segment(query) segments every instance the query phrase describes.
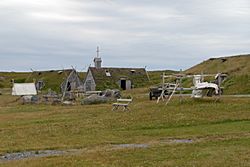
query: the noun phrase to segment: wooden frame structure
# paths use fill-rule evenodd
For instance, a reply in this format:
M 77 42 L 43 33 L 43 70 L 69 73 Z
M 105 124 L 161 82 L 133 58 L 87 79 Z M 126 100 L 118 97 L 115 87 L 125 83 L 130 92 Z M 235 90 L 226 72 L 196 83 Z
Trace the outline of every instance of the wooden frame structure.
M 194 91 L 201 90 L 210 90 L 214 88 L 216 88 L 218 92 L 217 91 L 218 99 L 217 97 L 216 102 L 220 97 L 222 93 L 222 89 L 221 85 L 224 79 L 227 75 L 225 74 L 220 73 L 216 74 L 212 74 L 190 75 L 182 74 L 166 75 L 163 72 L 162 79 L 162 92 L 160 96 L 158 97 L 157 102 L 158 104 L 161 99 L 164 101 L 166 98 L 165 92 L 168 91 L 173 91 L 168 95 L 167 99 L 166 104 L 167 105 L 173 96 L 176 91 L 179 91 L 180 103 L 182 100 L 183 95 L 182 94 L 184 90 L 192 90 L 192 97 L 196 97 L 194 96 L 193 95 Z M 199 81 L 200 83 L 196 85 L 194 82 L 194 86 L 190 88 L 184 88 L 182 85 L 182 79 L 185 78 L 193 78 L 197 77 L 198 75 Z M 175 87 L 173 88 L 169 88 L 170 83 L 166 83 L 165 80 L 166 82 L 165 78 L 172 78 L 170 77 L 175 77 L 176 79 Z M 215 76 L 215 81 L 214 83 L 210 83 L 206 82 L 203 81 L 205 76 Z M 199 96 L 202 98 L 203 96 L 204 95 Z

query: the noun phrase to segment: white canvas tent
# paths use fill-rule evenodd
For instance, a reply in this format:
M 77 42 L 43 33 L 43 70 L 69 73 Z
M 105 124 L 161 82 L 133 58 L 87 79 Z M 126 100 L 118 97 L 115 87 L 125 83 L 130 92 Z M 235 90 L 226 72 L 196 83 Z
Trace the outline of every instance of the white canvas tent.
M 34 83 L 14 83 L 12 90 L 12 95 L 17 96 L 22 96 L 33 95 L 37 95 L 37 91 Z

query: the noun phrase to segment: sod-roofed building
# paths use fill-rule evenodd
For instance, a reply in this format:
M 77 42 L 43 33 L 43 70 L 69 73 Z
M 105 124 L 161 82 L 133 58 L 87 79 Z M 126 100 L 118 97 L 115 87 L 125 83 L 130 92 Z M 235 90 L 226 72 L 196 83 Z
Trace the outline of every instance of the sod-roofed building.
M 36 71 L 32 72 L 30 76 L 27 78 L 25 82 L 35 82 L 37 90 L 46 90 L 50 89 L 59 93 L 59 92 L 70 91 L 74 91 L 72 90 L 83 88 L 83 86 L 82 79 L 80 79 L 79 74 L 73 69 L 67 69 L 65 70 L 60 70 L 40 71 Z
M 132 88 L 135 88 L 143 86 L 149 82 L 148 76 L 146 71 L 145 68 L 119 68 L 101 67 L 101 62 L 102 62 L 101 58 L 98 57 L 94 59 L 95 67 L 89 67 L 86 77 L 84 81 L 84 90 L 87 91 L 103 90 L 108 89 L 117 89 L 128 90 Z

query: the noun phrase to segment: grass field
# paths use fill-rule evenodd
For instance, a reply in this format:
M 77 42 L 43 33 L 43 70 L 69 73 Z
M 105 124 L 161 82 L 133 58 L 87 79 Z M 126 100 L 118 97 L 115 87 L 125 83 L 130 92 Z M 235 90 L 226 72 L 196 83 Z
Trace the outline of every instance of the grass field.
M 7 95 L 0 96 L 0 154 L 19 152 L 34 150 L 78 150 L 73 153 L 55 156 L 31 158 L 20 160 L 0 162 L 0 166 L 82 166 L 219 166 L 250 166 L 250 98 L 235 98 L 223 97 L 217 102 L 213 99 L 194 100 L 186 97 L 180 104 L 178 98 L 173 99 L 166 107 L 163 102 L 157 105 L 155 101 L 149 101 L 147 95 L 147 89 L 138 89 L 133 91 L 124 92 L 125 96 L 130 95 L 134 98 L 130 112 L 124 112 L 120 111 L 114 112 L 111 111 L 111 104 L 92 105 L 80 106 L 82 105 L 68 106 L 35 104 L 37 105 L 21 105 L 16 102 L 10 103 L 14 98 Z M 137 144 L 144 145 L 147 147 L 119 147 L 119 144 Z M 175 142 L 175 141 L 187 140 L 191 142 Z

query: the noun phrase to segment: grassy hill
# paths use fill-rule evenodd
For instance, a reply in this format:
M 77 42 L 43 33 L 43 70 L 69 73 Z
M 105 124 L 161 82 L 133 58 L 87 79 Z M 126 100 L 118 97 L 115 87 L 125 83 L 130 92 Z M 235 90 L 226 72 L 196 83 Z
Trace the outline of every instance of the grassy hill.
M 186 73 L 197 74 L 197 73 L 200 74 L 201 72 L 206 73 L 216 73 L 220 72 L 229 74 L 230 75 L 242 75 L 249 74 L 250 72 L 250 54 L 246 55 L 241 55 L 228 57 L 212 58 L 209 59 L 201 63 L 190 68 L 185 71 Z
M 224 82 L 223 86 L 225 87 L 225 94 L 250 94 L 250 54 L 247 55 L 241 55 L 228 57 L 212 58 L 209 59 L 205 61 L 186 70 L 185 73 L 190 74 L 198 74 L 202 73 L 207 74 L 214 74 L 220 72 L 228 74 L 228 79 Z

